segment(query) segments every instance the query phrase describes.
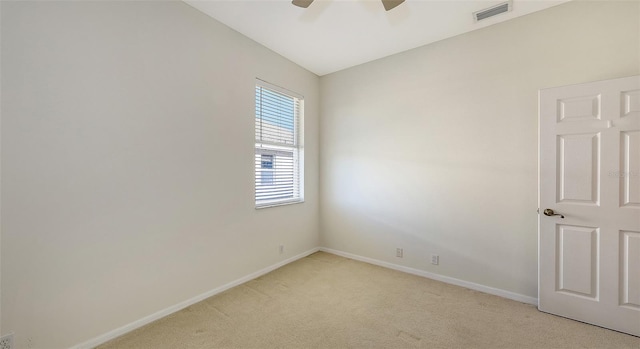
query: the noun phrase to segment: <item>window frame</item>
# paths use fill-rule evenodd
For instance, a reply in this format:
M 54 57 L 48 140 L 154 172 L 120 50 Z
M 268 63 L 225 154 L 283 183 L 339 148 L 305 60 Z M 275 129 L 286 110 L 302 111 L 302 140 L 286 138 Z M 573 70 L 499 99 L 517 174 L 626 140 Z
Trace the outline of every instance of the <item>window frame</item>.
M 298 116 L 294 115 L 294 126 L 297 122 L 297 127 L 294 127 L 294 146 L 277 145 L 269 142 L 259 142 L 256 138 L 256 119 L 257 99 L 254 92 L 254 112 L 253 119 L 254 137 L 254 201 L 255 209 L 260 209 L 302 203 L 304 203 L 304 107 L 304 96 L 300 94 L 257 78 L 255 78 L 254 91 L 258 86 L 272 91 L 298 100 Z M 280 147 L 282 150 L 289 149 L 297 149 L 297 159 L 298 181 L 298 197 L 272 200 L 267 202 L 259 203 L 256 202 L 256 195 L 257 185 L 255 157 L 260 144 L 268 146 L 264 149 L 275 149 L 276 152 Z M 275 166 L 276 159 L 274 155 L 273 161 Z

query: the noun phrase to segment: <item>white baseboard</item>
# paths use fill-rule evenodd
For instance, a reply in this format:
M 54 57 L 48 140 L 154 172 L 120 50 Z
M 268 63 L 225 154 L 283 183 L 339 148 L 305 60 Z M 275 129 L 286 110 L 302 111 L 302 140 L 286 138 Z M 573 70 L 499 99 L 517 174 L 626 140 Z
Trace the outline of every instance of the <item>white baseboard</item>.
M 82 343 L 71 347 L 71 349 L 86 349 L 93 348 L 166 316 L 176 312 L 196 303 L 234 287 L 259 277 L 281 267 L 318 251 L 321 251 L 383 267 L 463 287 L 529 304 L 537 305 L 537 298 L 527 296 L 508 291 L 466 281 L 395 264 L 324 247 L 317 247 L 272 265 L 216 288 L 140 319 Z
M 483 285 L 458 279 L 437 274 L 413 268 L 403 266 L 370 258 L 324 247 L 320 247 L 319 250 L 325 252 L 348 258 L 383 267 L 435 280 L 443 282 L 494 295 L 528 304 L 537 305 L 539 300 L 536 298 L 516 293 Z
M 72 347 L 71 349 L 85 349 L 93 348 L 150 323 L 164 317 L 176 312 L 196 303 L 234 287 L 259 277 L 281 267 L 318 251 L 318 247 L 307 251 L 277 263 L 226 284 L 164 309 L 145 317 L 109 332 Z

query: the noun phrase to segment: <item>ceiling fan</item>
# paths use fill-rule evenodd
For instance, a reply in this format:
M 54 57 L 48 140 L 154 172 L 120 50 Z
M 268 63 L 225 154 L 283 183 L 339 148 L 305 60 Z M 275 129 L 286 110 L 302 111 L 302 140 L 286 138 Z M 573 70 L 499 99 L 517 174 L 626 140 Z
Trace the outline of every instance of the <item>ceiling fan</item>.
M 381 0 L 384 7 L 386 11 L 388 11 L 396 7 L 405 1 L 406 0 Z M 314 0 L 292 0 L 292 4 L 299 7 L 305 8 L 309 7 Z

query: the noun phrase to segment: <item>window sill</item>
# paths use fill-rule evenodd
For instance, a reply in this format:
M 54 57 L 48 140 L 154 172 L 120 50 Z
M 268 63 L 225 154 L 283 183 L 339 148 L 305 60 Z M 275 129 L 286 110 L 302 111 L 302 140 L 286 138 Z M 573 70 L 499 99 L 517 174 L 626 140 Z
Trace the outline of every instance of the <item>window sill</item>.
M 304 199 L 296 199 L 296 200 L 267 203 L 256 205 L 255 208 L 256 210 L 273 207 L 289 205 L 304 203 Z

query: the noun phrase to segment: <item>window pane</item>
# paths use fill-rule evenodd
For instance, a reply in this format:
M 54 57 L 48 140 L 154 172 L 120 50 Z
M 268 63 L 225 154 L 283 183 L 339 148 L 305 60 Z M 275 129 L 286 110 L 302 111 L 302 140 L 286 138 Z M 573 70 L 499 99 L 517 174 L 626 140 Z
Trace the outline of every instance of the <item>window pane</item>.
M 296 120 L 298 112 L 299 103 L 297 99 L 268 89 L 260 86 L 256 86 L 256 141 L 288 145 L 296 145 Z

